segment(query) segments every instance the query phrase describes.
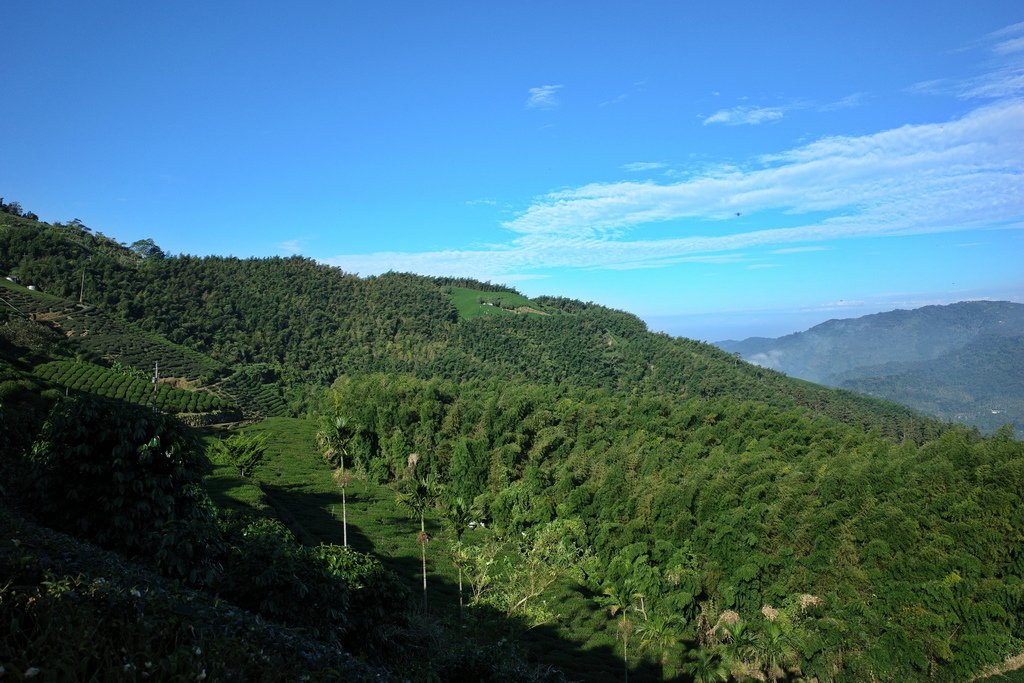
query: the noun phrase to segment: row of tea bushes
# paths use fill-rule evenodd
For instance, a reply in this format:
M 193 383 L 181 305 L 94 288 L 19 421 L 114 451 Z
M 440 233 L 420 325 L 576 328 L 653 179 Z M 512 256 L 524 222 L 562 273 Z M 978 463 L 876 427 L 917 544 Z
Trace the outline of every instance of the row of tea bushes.
M 233 408 L 233 404 L 222 397 L 203 391 L 187 391 L 160 383 L 154 384 L 137 376 L 133 373 L 122 372 L 86 362 L 67 360 L 61 360 L 42 364 L 35 369 L 35 374 L 44 379 L 58 383 L 70 389 L 144 405 L 151 405 L 163 411 L 173 413 L 200 413 Z
M 172 343 L 160 337 L 146 333 L 94 309 L 75 313 L 58 322 L 72 342 L 92 358 L 115 358 L 124 364 L 149 371 L 159 362 L 161 375 L 193 379 L 212 376 L 223 372 L 223 366 L 205 355 Z

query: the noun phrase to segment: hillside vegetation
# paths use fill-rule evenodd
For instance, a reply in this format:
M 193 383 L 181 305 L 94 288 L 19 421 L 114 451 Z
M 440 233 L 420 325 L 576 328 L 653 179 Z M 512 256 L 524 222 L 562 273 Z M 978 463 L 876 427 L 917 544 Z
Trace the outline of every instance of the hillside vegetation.
M 466 280 L 394 274 L 361 279 L 307 260 L 167 256 L 149 241 L 126 247 L 77 225 L 59 226 L 0 212 L 0 267 L 43 293 L 5 286 L 12 299 L 0 317 L 0 506 L 2 570 L 14 579 L 0 589 L 0 611 L 18 629 L 0 633 L 0 663 L 11 672 L 78 679 L 153 671 L 153 677 L 249 677 L 240 655 L 277 647 L 255 679 L 570 680 L 968 680 L 1024 649 L 1024 447 L 1006 427 L 990 438 L 924 418 L 894 404 L 795 380 L 698 342 L 650 333 L 636 317 L 596 305 L 552 296 L 521 302 L 509 288 Z M 87 312 L 195 363 L 195 375 L 182 375 L 182 401 L 266 419 L 226 428 L 187 428 L 172 414 L 182 403 L 142 401 L 136 381 L 153 358 L 131 364 L 102 345 L 89 352 L 71 321 Z M 123 396 L 102 397 L 123 376 Z M 86 658 L 81 633 L 95 633 Z
M 740 396 L 786 409 L 799 407 L 846 422 L 880 429 L 883 434 L 920 440 L 938 434 L 942 427 L 896 405 L 823 388 L 745 363 L 707 344 L 650 333 L 637 317 L 594 304 L 546 296 L 531 302 L 547 315 L 486 315 L 460 320 L 451 288 L 479 291 L 492 296 L 512 297 L 514 292 L 484 283 L 392 273 L 362 279 L 300 257 L 259 259 L 133 256 L 134 252 L 79 228 L 74 240 L 67 238 L 68 226 L 55 227 L 0 213 L 0 272 L 15 272 L 24 283 L 35 282 L 44 292 L 62 297 L 77 296 L 85 271 L 85 302 L 233 368 L 257 363 L 290 389 L 290 402 L 307 406 L 301 384 L 325 386 L 339 376 L 376 372 L 398 372 L 457 381 L 494 378 L 646 393 L 655 392 L 693 397 Z

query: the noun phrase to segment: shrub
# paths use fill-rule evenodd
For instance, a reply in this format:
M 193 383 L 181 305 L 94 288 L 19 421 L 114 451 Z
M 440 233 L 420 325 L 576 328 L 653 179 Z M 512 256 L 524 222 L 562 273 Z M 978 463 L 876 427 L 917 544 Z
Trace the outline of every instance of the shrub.
M 84 396 L 62 400 L 54 406 L 29 457 L 34 473 L 32 500 L 37 513 L 51 525 L 123 552 L 130 557 L 140 556 L 155 560 L 158 569 L 172 576 L 203 584 L 215 578 L 213 558 L 223 545 L 207 498 L 201 488 L 202 449 L 199 443 L 174 419 L 141 407 Z
M 349 592 L 345 580 L 330 571 L 314 550 L 299 545 L 289 530 L 276 520 L 266 519 L 248 520 L 235 518 L 226 522 L 226 534 L 231 547 L 225 558 L 225 573 L 220 589 L 223 596 L 241 607 L 252 610 L 283 625 L 308 629 L 313 635 L 323 638 L 337 637 L 345 629 Z
M 209 447 L 209 456 L 216 462 L 230 465 L 237 468 L 240 476 L 251 477 L 255 470 L 262 460 L 267 448 L 268 438 L 266 434 L 250 434 L 240 433 L 215 442 Z
M 324 544 L 315 549 L 314 553 L 332 575 L 345 581 L 349 588 L 348 636 L 342 639 L 350 650 L 381 656 L 400 648 L 394 637 L 400 629 L 407 626 L 406 611 L 408 607 L 409 591 L 394 573 L 388 570 L 373 556 L 342 546 Z
M 0 619 L 0 679 L 21 680 L 30 669 L 36 669 L 39 681 L 227 681 L 266 682 L 310 680 L 315 681 L 379 681 L 387 678 L 341 650 L 260 619 L 206 593 L 185 589 L 121 558 L 45 528 L 14 518 L 0 505 Z

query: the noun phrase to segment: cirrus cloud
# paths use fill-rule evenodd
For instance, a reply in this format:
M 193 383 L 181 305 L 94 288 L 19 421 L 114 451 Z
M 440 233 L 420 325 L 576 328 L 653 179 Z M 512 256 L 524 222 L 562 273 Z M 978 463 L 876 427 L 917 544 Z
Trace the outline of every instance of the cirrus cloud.
M 996 227 L 1019 229 L 1024 219 L 1024 99 L 1009 99 L 976 109 L 955 120 L 898 127 L 868 135 L 827 137 L 780 153 L 752 159 L 748 164 L 697 173 L 675 183 L 640 181 L 589 184 L 542 195 L 517 216 L 503 223 L 509 238 L 500 244 L 470 249 L 418 253 L 386 252 L 337 256 L 327 262 L 363 274 L 400 270 L 439 275 L 456 274 L 507 280 L 535 276 L 553 268 L 606 269 L 652 268 L 687 262 L 734 262 L 742 259 L 742 249 L 774 249 L 776 254 L 804 251 L 838 239 L 919 234 Z M 660 237 L 644 236 L 645 229 L 658 225 Z M 731 220 L 741 212 L 743 221 Z M 785 224 L 776 217 L 789 216 Z
M 526 108 L 535 108 L 548 109 L 556 107 L 560 104 L 557 94 L 564 86 L 560 84 L 558 85 L 546 85 L 530 88 L 528 97 L 526 103 Z
M 783 109 L 776 107 L 760 107 L 739 106 L 729 109 L 720 110 L 704 119 L 704 125 L 719 123 L 727 125 L 756 125 L 781 119 L 784 115 Z

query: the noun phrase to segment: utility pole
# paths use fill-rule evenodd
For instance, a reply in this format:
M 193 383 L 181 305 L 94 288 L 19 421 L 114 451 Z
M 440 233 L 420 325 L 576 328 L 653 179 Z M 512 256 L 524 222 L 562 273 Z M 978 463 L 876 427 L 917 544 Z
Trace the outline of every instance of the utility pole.
M 156 395 L 158 386 L 159 372 L 159 363 L 157 359 L 154 368 L 154 373 L 151 379 L 151 382 L 153 386 L 153 390 L 151 396 L 151 405 L 154 412 L 158 412 L 156 401 Z
M 80 293 L 79 304 L 83 304 L 84 293 L 85 269 L 83 265 L 81 281 Z

